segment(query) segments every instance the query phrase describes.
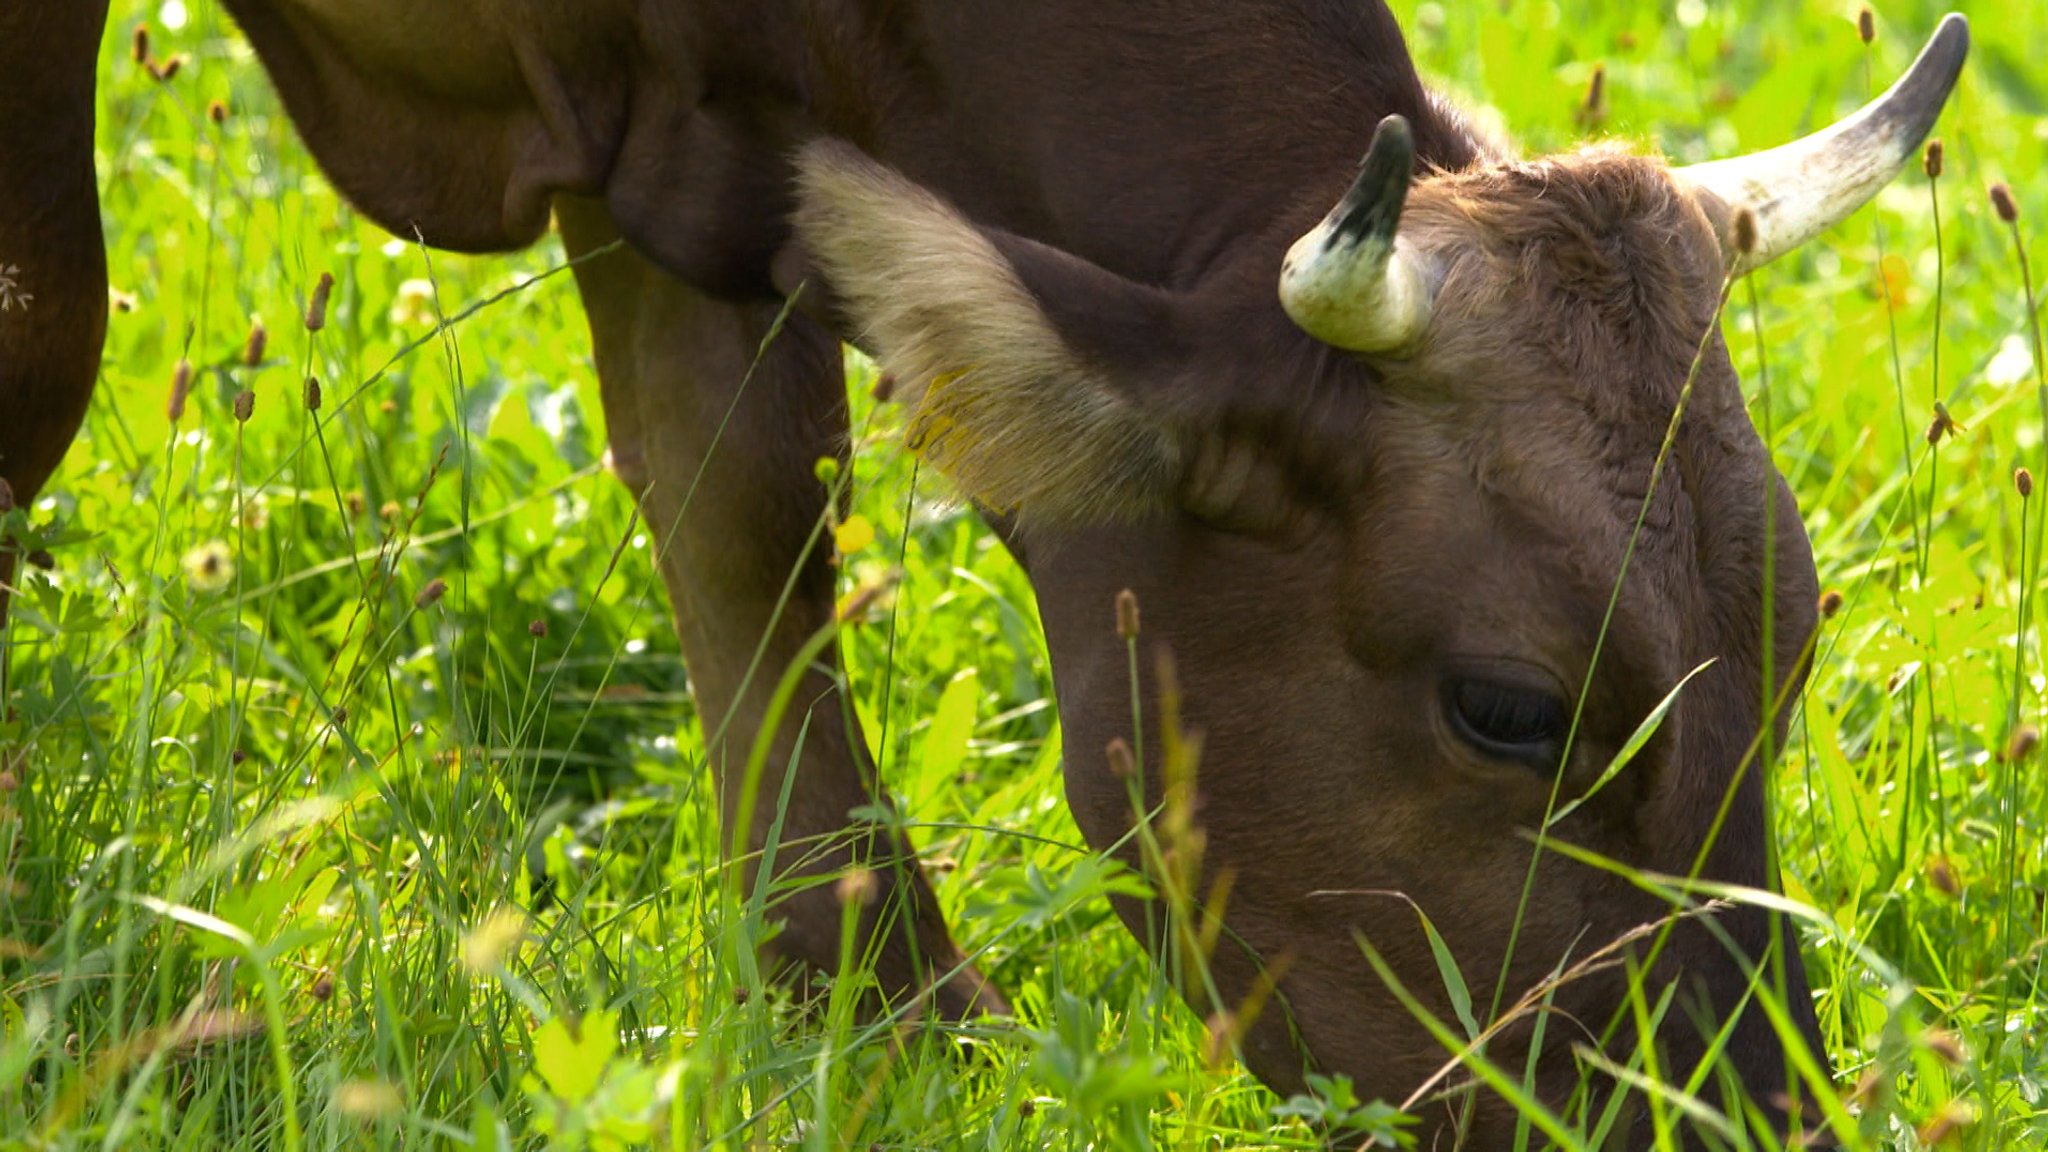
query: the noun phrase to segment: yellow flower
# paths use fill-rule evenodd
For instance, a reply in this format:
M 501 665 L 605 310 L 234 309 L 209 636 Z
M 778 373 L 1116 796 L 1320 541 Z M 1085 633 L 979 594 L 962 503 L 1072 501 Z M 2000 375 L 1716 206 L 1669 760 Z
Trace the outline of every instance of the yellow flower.
M 848 517 L 834 531 L 835 546 L 841 555 L 850 555 L 864 550 L 873 543 L 876 535 L 872 524 L 864 517 L 856 514 Z

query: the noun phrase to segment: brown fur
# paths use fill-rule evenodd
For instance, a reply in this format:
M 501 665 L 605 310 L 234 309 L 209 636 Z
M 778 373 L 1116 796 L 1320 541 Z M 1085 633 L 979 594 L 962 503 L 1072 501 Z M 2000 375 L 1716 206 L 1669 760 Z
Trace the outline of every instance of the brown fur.
M 1655 161 L 1606 150 L 1513 164 L 1421 86 L 1386 7 L 1371 1 L 674 0 L 553 5 L 533 0 L 228 0 L 322 164 L 361 209 L 400 233 L 459 248 L 517 247 L 540 233 L 552 206 L 578 253 L 622 237 L 630 248 L 579 267 L 619 469 L 673 545 L 661 560 L 731 815 L 727 746 L 762 723 L 763 687 L 832 611 L 830 572 L 803 545 L 824 504 L 810 464 L 845 445 L 845 408 L 830 332 L 799 316 L 742 393 L 756 343 L 781 306 L 776 271 L 811 266 L 843 327 L 901 375 L 933 457 L 970 493 L 1002 506 L 1040 597 L 1068 749 L 1068 800 L 1091 844 L 1115 844 L 1133 819 L 1124 786 L 1090 750 L 1131 735 L 1125 643 L 1110 626 L 1115 594 L 1132 587 L 1144 605 L 1143 649 L 1174 653 L 1185 715 L 1206 733 L 1199 785 L 1207 882 L 1233 878 L 1215 984 L 1233 1009 L 1285 958 L 1280 995 L 1242 1039 L 1248 1064 L 1282 1091 L 1313 1067 L 1352 1075 L 1364 1097 L 1402 1098 L 1445 1058 L 1362 962 L 1364 940 L 1440 1015 L 1449 1011 L 1415 907 L 1438 925 L 1473 989 L 1522 988 L 1668 910 L 1616 878 L 1545 855 L 1512 957 L 1506 940 L 1554 780 L 1476 749 L 1447 720 L 1444 687 L 1462 675 L 1511 676 L 1587 702 L 1580 738 L 1556 787 L 1576 797 L 1670 686 L 1711 659 L 1637 763 L 1551 834 L 1638 866 L 1770 885 L 1757 733 L 1783 730 L 1758 704 L 1767 685 L 1796 685 L 1812 616 L 1814 572 L 1791 501 L 1750 425 L 1713 321 L 1723 262 L 1706 211 Z M 0 325 L 0 472 L 31 496 L 71 435 L 92 379 L 105 291 L 90 193 L 91 40 L 104 9 L 79 3 L 0 15 L 0 208 L 0 254 L 34 282 L 37 327 Z M 1413 357 L 1367 360 L 1318 344 L 1289 323 L 1274 294 L 1280 255 L 1339 198 L 1375 122 L 1396 112 L 1412 120 L 1421 170 L 1404 228 L 1444 278 L 1433 323 Z M 888 896 L 863 923 L 891 994 L 928 986 L 959 961 L 906 842 L 846 820 L 879 791 L 829 666 L 812 677 L 811 734 L 794 766 L 788 829 L 838 845 L 796 868 L 875 867 Z M 1742 964 L 1775 953 L 1799 1036 L 1818 1047 L 1796 951 L 1761 915 L 1723 914 L 1737 957 L 1697 927 L 1682 930 L 1655 970 L 1709 1021 L 1743 1000 Z M 1568 1046 L 1596 1038 L 1623 998 L 1612 973 L 1562 989 L 1536 1088 L 1561 1107 L 1578 1076 Z M 1782 1086 L 1783 1047 L 1754 1010 L 1735 1025 L 1727 1058 L 1753 1091 Z M 837 909 L 804 896 L 778 946 L 786 959 L 830 967 L 836 958 Z M 1603 637 L 1603 621 L 1679 395 L 1703 346 L 1696 384 Z M 969 967 L 935 989 L 949 1014 L 1001 1001 Z M 1671 1074 L 1698 1058 L 1699 1032 L 1680 1009 L 1659 1036 Z M 1503 1147 L 1513 1115 L 1490 1097 L 1475 1110 L 1467 1147 Z M 1520 1069 L 1527 1026 L 1504 1033 L 1489 1055 Z M 1711 813 L 1732 793 L 1728 826 L 1704 844 Z M 1444 1109 L 1423 1139 L 1448 1139 L 1457 1110 Z

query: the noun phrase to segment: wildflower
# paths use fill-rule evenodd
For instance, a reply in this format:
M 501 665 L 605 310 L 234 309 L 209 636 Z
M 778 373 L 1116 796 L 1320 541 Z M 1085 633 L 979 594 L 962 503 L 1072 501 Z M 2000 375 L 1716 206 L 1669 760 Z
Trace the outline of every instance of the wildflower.
M 1125 589 L 1118 593 L 1115 602 L 1117 632 L 1119 637 L 1127 642 L 1134 640 L 1140 633 L 1140 620 L 1138 600 L 1133 590 Z
M 233 554 L 225 542 L 214 540 L 197 546 L 186 553 L 181 562 L 188 583 L 197 591 L 208 593 L 221 591 L 233 581 L 235 573 L 235 562 Z
M 424 279 L 407 279 L 399 285 L 394 302 L 388 315 L 392 324 L 406 326 L 432 324 L 435 320 L 434 300 L 435 288 L 431 281 Z
M 473 973 L 484 974 L 497 968 L 511 955 L 515 953 L 526 937 L 529 925 L 525 914 L 515 909 L 500 907 L 464 936 L 461 947 L 462 964 Z
M 864 517 L 856 514 L 846 518 L 834 531 L 835 547 L 842 556 L 862 551 L 872 544 L 876 534 L 871 522 Z
M 366 1123 L 394 1116 L 403 1109 L 403 1098 L 397 1087 L 387 1081 L 375 1080 L 350 1080 L 337 1085 L 331 1096 L 331 1103 L 336 1112 L 357 1121 Z

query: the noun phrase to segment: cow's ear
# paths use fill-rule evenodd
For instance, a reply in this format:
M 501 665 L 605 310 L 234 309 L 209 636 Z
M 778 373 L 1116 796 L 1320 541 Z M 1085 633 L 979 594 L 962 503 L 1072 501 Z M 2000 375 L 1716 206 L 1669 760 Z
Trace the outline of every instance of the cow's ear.
M 1162 290 L 1135 284 L 1062 251 L 972 223 L 929 191 L 844 144 L 818 141 L 801 153 L 798 237 L 812 266 L 822 274 L 850 336 L 896 379 L 896 396 L 912 407 L 905 443 L 975 499 L 1035 522 L 1090 522 L 1134 517 L 1170 504 L 1179 472 L 1179 437 L 1155 402 L 1178 359 L 1174 300 Z

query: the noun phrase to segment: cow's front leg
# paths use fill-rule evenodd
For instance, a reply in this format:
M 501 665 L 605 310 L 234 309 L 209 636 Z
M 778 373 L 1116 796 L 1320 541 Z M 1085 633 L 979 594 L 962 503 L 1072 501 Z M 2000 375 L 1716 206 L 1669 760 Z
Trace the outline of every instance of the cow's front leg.
M 104 0 L 70 0 L 64 3 L 0 4 L 0 480 L 6 486 L 0 502 L 27 502 L 56 468 L 80 425 L 97 374 L 107 310 L 107 280 L 93 165 L 95 61 L 106 8 Z M 0 627 L 4 627 L 15 550 L 0 538 Z
M 838 342 L 808 319 L 792 316 L 775 340 L 761 348 L 779 308 L 715 301 L 670 276 L 628 248 L 589 259 L 576 267 L 593 339 L 615 470 L 639 496 L 666 583 L 728 830 L 736 819 L 745 764 L 779 678 L 836 610 L 829 538 L 816 532 L 828 498 L 814 470 L 821 456 L 845 460 L 848 420 Z M 776 878 L 818 878 L 778 906 L 786 928 L 771 948 L 810 970 L 832 971 L 839 960 L 842 908 L 830 876 L 855 866 L 871 871 L 878 896 L 863 912 L 862 940 L 878 957 L 875 974 L 892 1000 L 933 983 L 935 1011 L 952 1018 L 1003 1007 L 997 994 L 961 959 L 910 846 L 900 835 L 852 821 L 849 814 L 880 796 L 853 713 L 837 687 L 837 649 L 830 646 L 805 677 L 775 739 L 756 796 L 748 844 L 757 853 L 771 832 L 787 770 L 794 770 L 776 852 Z M 600 205 L 563 198 L 556 211 L 571 254 L 587 253 L 616 236 Z

